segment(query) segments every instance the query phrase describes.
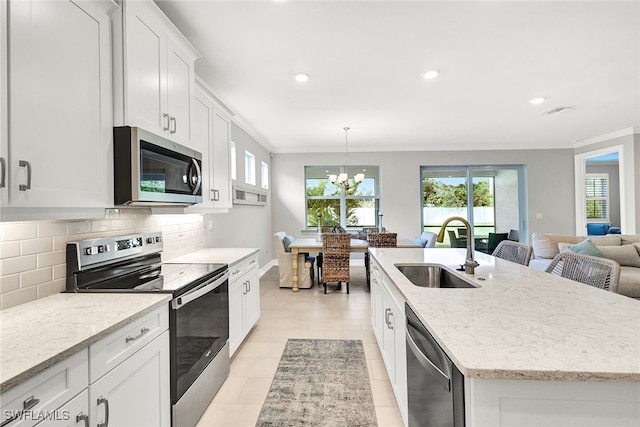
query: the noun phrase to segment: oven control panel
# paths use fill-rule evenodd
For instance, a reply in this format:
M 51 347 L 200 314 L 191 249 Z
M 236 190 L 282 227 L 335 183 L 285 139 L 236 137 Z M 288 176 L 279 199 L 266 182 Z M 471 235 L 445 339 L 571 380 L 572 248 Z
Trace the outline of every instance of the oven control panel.
M 144 233 L 132 235 L 85 240 L 78 242 L 72 242 L 67 244 L 67 265 L 73 258 L 73 263 L 78 265 L 76 271 L 80 271 L 85 267 L 107 262 L 112 262 L 124 258 L 152 253 L 161 252 L 163 248 L 163 239 L 161 231 L 160 232 Z

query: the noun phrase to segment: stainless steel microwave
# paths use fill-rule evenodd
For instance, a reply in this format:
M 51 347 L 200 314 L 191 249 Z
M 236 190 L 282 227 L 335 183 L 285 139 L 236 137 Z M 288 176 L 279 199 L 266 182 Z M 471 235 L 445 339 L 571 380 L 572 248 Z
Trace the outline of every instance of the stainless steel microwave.
M 190 205 L 202 202 L 202 154 L 196 151 L 134 126 L 114 127 L 114 205 L 149 206 L 162 206 Z

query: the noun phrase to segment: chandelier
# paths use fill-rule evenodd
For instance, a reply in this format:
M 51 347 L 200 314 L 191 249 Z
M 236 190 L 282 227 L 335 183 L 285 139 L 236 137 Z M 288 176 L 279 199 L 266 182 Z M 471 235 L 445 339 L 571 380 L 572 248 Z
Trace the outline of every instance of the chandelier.
M 336 184 L 342 186 L 345 190 L 349 190 L 349 183 L 348 170 L 349 166 L 348 153 L 348 131 L 351 129 L 348 127 L 344 127 L 345 134 L 346 158 L 346 163 L 344 168 L 344 172 L 337 175 L 335 174 L 330 174 L 329 179 L 332 184 Z M 353 180 L 356 185 L 360 183 L 364 180 L 364 173 L 357 173 L 353 178 Z

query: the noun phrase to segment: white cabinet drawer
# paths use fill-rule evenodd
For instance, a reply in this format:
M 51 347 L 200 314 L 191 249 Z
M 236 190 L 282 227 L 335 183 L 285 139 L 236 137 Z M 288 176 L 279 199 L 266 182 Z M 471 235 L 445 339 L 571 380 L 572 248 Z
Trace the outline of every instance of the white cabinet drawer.
M 53 412 L 88 386 L 88 352 L 86 348 L 59 362 L 21 384 L 0 395 L 0 406 L 2 410 L 0 417 L 1 423 L 17 415 L 17 419 L 13 422 L 6 425 L 7 427 L 24 426 L 33 426 L 43 419 L 38 417 Z M 20 411 L 26 410 L 20 417 Z
M 244 264 L 242 260 L 228 266 L 230 267 L 229 268 L 229 281 L 232 282 L 236 280 L 244 274 Z
M 51 413 L 45 414 L 49 417 L 41 421 L 37 426 L 48 427 L 84 427 L 89 425 L 89 393 L 87 389 L 85 390 L 63 406 Z
M 133 322 L 95 343 L 90 346 L 89 351 L 89 377 L 91 384 L 99 378 L 122 362 L 168 329 L 168 305 L 163 305 L 151 313 Z
M 245 266 L 245 271 L 247 271 L 259 265 L 259 255 L 260 254 L 256 253 L 248 257 L 243 261 Z

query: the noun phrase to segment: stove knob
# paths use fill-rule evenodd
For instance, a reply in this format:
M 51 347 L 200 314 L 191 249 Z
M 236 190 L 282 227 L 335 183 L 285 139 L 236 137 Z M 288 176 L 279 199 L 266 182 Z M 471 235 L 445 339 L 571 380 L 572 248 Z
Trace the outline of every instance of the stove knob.
M 153 244 L 154 242 L 154 241 L 153 237 L 149 237 L 148 239 L 147 237 L 147 243 L 149 244 Z
M 98 253 L 98 247 L 87 247 L 85 250 L 85 254 L 88 255 L 93 255 Z
M 159 236 L 155 238 L 156 243 L 161 243 L 162 241 L 162 237 Z

